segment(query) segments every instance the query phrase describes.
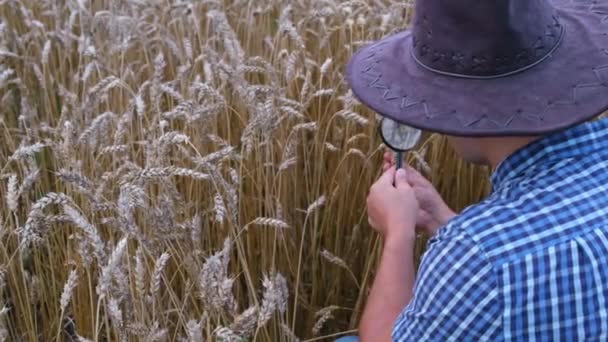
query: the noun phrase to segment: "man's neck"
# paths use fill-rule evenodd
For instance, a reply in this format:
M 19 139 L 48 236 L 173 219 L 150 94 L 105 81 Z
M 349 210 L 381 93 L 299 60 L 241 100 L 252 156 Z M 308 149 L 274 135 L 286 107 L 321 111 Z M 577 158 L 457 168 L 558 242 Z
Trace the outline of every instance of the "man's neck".
M 540 138 L 541 137 L 512 137 L 488 138 L 484 143 L 484 148 L 486 152 L 486 157 L 488 162 L 492 169 L 496 169 L 497 166 L 515 152 L 527 145 Z

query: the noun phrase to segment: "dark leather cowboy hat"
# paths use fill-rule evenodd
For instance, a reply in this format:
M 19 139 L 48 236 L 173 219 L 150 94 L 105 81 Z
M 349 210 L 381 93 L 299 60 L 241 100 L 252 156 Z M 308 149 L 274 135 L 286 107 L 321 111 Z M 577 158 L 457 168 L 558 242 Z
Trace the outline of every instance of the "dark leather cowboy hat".
M 347 79 L 355 95 L 365 104 L 380 114 L 404 124 L 431 131 L 458 136 L 478 136 L 541 135 L 571 126 L 596 116 L 608 109 L 608 0 L 416 0 L 413 27 L 358 50 L 347 66 Z

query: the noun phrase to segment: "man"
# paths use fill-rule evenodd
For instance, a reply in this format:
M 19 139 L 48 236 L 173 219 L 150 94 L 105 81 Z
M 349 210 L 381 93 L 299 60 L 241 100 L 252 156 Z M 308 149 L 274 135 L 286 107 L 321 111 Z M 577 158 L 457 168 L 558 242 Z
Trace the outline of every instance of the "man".
M 367 202 L 370 225 L 384 236 L 384 249 L 360 325 L 360 339 L 369 341 L 394 341 L 577 340 L 608 340 L 608 122 L 590 120 L 608 109 L 608 0 L 416 0 L 413 27 L 364 48 L 354 55 L 347 68 L 348 82 L 359 100 L 380 114 L 407 125 L 447 135 L 458 153 L 468 161 L 493 166 L 492 195 L 455 216 L 424 178 L 412 169 L 395 171 L 387 154 L 383 174 L 371 189 Z M 416 277 L 412 260 L 416 225 L 432 236 Z

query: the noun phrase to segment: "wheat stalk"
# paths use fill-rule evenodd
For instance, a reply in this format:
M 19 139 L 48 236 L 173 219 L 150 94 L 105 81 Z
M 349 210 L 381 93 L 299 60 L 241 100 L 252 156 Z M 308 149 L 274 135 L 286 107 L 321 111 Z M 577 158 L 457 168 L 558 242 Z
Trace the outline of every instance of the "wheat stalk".
M 290 228 L 290 225 L 283 221 L 279 219 L 262 217 L 259 217 L 250 222 L 248 225 L 256 225 L 267 226 L 279 229 L 285 229 Z
M 317 336 L 327 321 L 333 318 L 332 312 L 338 308 L 339 307 L 333 306 L 329 306 L 318 311 L 315 315 L 318 318 L 313 327 L 312 330 L 313 335 Z
M 257 325 L 257 315 L 258 311 L 257 307 L 254 306 L 247 309 L 237 316 L 232 323 L 229 328 L 240 336 L 244 337 L 248 337 L 252 335 Z
M 150 294 L 152 298 L 155 298 L 159 291 L 160 290 L 162 273 L 170 257 L 169 253 L 165 252 L 156 260 L 153 274 L 152 275 L 150 287 Z
M 61 295 L 60 303 L 60 307 L 61 311 L 65 311 L 70 302 L 73 292 L 77 285 L 78 275 L 77 271 L 74 268 L 70 273 L 64 287 L 63 291 Z
M 331 263 L 340 267 L 346 270 L 350 275 L 354 281 L 358 288 L 360 286 L 356 276 L 354 274 L 351 269 L 344 260 L 325 249 L 322 249 L 321 253 L 320 253 L 322 257 Z
M 189 320 L 186 327 L 187 329 L 188 341 L 191 342 L 204 342 L 203 333 L 202 335 L 203 327 L 201 323 L 202 322 L 198 322 L 195 320 Z
M 114 274 L 117 270 L 121 266 L 122 262 L 121 260 L 125 251 L 127 243 L 127 238 L 122 238 L 116 246 L 109 258 L 106 265 L 102 268 L 100 278 L 96 289 L 96 293 L 102 298 L 107 296 L 111 293 L 109 292 Z
M 327 196 L 323 195 L 321 196 L 309 205 L 306 211 L 307 215 L 310 215 L 316 211 L 320 208 L 324 206 L 326 202 L 326 197 Z
M 18 199 L 19 195 L 17 189 L 17 177 L 14 173 L 9 176 L 7 187 L 6 200 L 6 204 L 8 208 L 11 212 L 13 212 L 18 209 L 17 208 L 18 204 Z
M 23 160 L 25 158 L 31 157 L 38 153 L 44 148 L 46 147 L 46 145 L 40 142 L 31 145 L 23 146 L 19 148 L 10 156 L 8 160 L 11 161 Z

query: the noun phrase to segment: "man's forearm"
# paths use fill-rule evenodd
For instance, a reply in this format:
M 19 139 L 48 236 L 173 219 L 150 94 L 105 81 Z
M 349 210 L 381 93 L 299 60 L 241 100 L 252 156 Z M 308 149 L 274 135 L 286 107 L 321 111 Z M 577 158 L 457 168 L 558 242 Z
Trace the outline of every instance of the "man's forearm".
M 359 328 L 359 332 L 362 342 L 375 341 L 390 341 L 392 328 L 397 317 L 402 310 L 409 302 L 412 296 L 415 274 L 413 256 L 415 239 L 408 239 L 403 241 L 386 241 L 377 272 L 363 315 Z

